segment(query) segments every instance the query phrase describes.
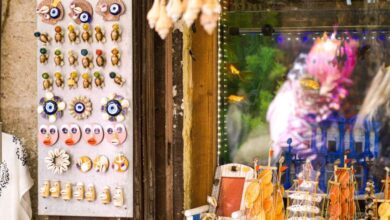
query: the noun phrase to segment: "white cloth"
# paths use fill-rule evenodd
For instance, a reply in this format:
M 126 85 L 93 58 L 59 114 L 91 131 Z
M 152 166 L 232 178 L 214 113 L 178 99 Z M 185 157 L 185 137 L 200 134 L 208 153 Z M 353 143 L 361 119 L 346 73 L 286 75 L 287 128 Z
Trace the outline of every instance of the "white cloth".
M 27 155 L 26 151 L 23 147 L 21 141 L 16 137 L 2 132 L 2 154 L 3 160 L 0 164 L 0 220 L 27 220 L 32 218 L 31 202 L 30 199 L 29 191 L 33 184 L 33 179 L 31 178 L 27 164 Z

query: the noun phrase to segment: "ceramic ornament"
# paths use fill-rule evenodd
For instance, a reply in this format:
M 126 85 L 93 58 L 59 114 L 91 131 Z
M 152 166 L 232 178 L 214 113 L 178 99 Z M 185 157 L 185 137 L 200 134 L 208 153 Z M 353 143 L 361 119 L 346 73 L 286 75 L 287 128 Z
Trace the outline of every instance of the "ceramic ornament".
M 70 201 L 72 198 L 73 195 L 73 191 L 72 187 L 73 189 L 72 183 L 67 183 L 66 182 L 65 187 L 62 191 L 61 189 L 61 198 L 65 201 Z
M 113 169 L 118 172 L 123 172 L 127 171 L 129 164 L 129 162 L 125 155 L 121 154 L 120 154 L 116 156 L 115 157 L 112 163 L 112 169 Z
M 83 31 L 81 35 L 81 40 L 82 38 L 83 42 L 87 43 L 91 43 L 92 41 L 92 34 L 90 29 L 90 25 L 88 24 L 83 24 Z
M 81 52 L 82 58 L 82 62 L 81 62 L 83 67 L 86 69 L 92 69 L 94 66 L 92 59 L 92 56 L 87 49 L 82 49 Z
M 76 163 L 76 166 L 81 172 L 86 173 L 90 171 L 92 167 L 92 161 L 89 157 L 85 156 L 83 156 L 79 158 Z
M 38 110 L 38 114 L 39 114 L 44 118 L 49 119 L 49 123 L 53 123 L 58 119 L 56 118 L 60 118 L 63 116 L 63 112 L 66 106 L 65 103 L 62 98 L 59 97 L 50 92 L 49 92 L 45 94 L 45 96 L 41 98 L 39 103 Z
M 109 75 L 112 80 L 113 78 L 114 83 L 120 86 L 123 86 L 124 85 L 126 81 L 121 75 L 114 72 L 111 72 Z
M 87 72 L 82 74 L 83 84 L 83 88 L 86 89 L 92 89 L 92 80 L 91 75 Z
M 60 49 L 56 49 L 54 53 L 54 62 L 56 66 L 63 66 L 65 64 L 64 61 L 64 57 L 61 50 Z
M 69 107 L 68 107 L 70 115 L 71 115 L 77 120 L 84 120 L 88 118 L 92 113 L 92 103 L 90 99 L 85 96 L 77 96 L 72 99 L 73 100 L 69 103 Z
M 54 75 L 54 81 L 57 87 L 60 88 L 64 88 L 64 78 L 61 72 L 55 72 Z
M 120 26 L 117 22 L 116 24 L 113 24 L 112 27 L 111 36 L 111 40 L 114 42 L 119 42 L 121 39 L 122 32 L 120 28 Z
M 94 202 L 96 199 L 96 193 L 95 186 L 93 184 L 89 184 L 87 187 L 85 194 L 85 199 L 89 202 Z
M 65 144 L 68 146 L 73 146 L 77 144 L 80 140 L 81 138 L 81 134 L 80 127 L 76 124 L 69 124 L 71 125 L 66 124 L 61 126 L 60 135 L 60 140 Z
M 109 167 L 109 161 L 107 157 L 102 155 L 98 155 L 94 160 L 93 164 L 93 168 L 94 168 L 96 172 L 103 173 L 107 172 Z
M 125 115 L 126 115 L 129 109 L 130 104 L 128 100 L 124 99 L 124 97 L 114 93 L 112 94 L 111 94 L 107 97 L 102 98 L 101 103 L 101 110 L 103 113 L 103 119 L 108 120 L 114 122 L 121 122 L 125 119 Z
M 104 77 L 99 71 L 95 71 L 97 72 L 94 72 L 94 82 L 96 87 L 103 89 L 105 85 Z
M 61 26 L 56 26 L 54 30 L 55 30 L 55 32 L 54 39 L 56 43 L 63 43 L 64 41 L 64 35 L 63 30 Z
M 40 189 L 40 193 L 41 197 L 46 198 L 48 198 L 50 195 L 50 181 L 46 180 L 43 185 Z
M 127 131 L 125 125 L 121 124 L 116 124 L 118 125 L 108 125 L 105 130 L 106 132 L 106 141 L 111 144 L 115 146 L 116 146 L 120 145 L 124 143 L 127 137 Z
M 112 66 L 120 66 L 121 57 L 120 52 L 118 48 L 113 48 L 111 51 L 111 60 Z
M 87 23 L 91 23 L 93 19 L 93 8 L 91 4 L 88 1 L 84 0 L 73 0 L 70 4 L 70 11 L 71 11 L 68 15 L 73 19 L 76 24 Z
M 78 86 L 79 75 L 78 75 L 77 71 L 72 71 L 74 72 L 71 72 L 67 81 L 67 82 L 69 89 L 76 89 Z
M 70 24 L 68 27 L 68 37 L 69 41 L 73 44 L 78 44 L 80 41 L 80 34 L 78 30 L 76 29 L 74 25 Z
M 54 181 L 54 182 L 50 189 L 50 196 L 54 198 L 59 198 L 61 193 L 61 185 L 60 181 Z
M 106 41 L 105 33 L 103 29 L 101 28 L 103 27 L 97 26 L 95 28 L 95 38 L 97 42 L 101 43 L 105 43 Z
M 41 125 L 39 128 L 38 139 L 39 143 L 43 144 L 45 146 L 53 146 L 58 141 L 59 137 L 59 133 L 57 127 L 54 125 Z
M 114 192 L 113 198 L 113 202 L 114 206 L 118 207 L 122 207 L 124 204 L 124 191 L 122 187 L 115 187 Z
M 111 196 L 110 187 L 106 186 L 105 186 L 103 190 L 104 191 L 99 194 L 99 198 L 102 204 L 106 205 L 107 204 L 111 203 Z
M 45 45 L 46 45 L 50 44 L 51 40 L 51 37 L 47 34 L 49 33 L 42 33 L 38 31 L 34 33 L 34 35 L 39 41 Z
M 106 62 L 106 60 L 103 54 L 103 51 L 101 49 L 97 49 L 96 52 L 96 65 L 99 67 L 104 67 Z
M 95 124 L 89 125 L 91 124 L 88 124 L 84 126 L 83 131 L 83 136 L 82 136 L 85 142 L 92 146 L 95 146 L 101 143 L 104 137 L 104 132 L 102 126 Z
M 73 51 L 74 50 L 69 50 L 68 53 L 68 61 L 70 66 L 76 67 L 78 64 L 78 54 Z
M 75 187 L 74 193 L 73 195 L 76 200 L 80 201 L 84 199 L 84 194 L 85 190 L 84 183 L 80 182 L 76 184 L 76 189 Z
M 53 81 L 50 76 L 49 73 L 46 72 L 42 74 L 43 81 L 42 84 L 43 86 L 43 90 L 50 91 L 53 89 Z
M 97 4 L 95 9 L 97 13 L 98 14 L 103 17 L 104 21 L 119 21 L 121 16 L 126 12 L 126 7 L 125 3 L 121 0 L 99 0 Z
M 45 23 L 53 25 L 62 20 L 63 20 L 64 16 L 64 8 L 62 4 L 61 5 L 61 0 L 42 0 L 38 5 L 36 9 L 36 13 L 41 17 L 41 21 Z
M 65 150 L 59 149 L 49 150 L 47 157 L 45 158 L 45 162 L 48 170 L 53 172 L 55 174 L 61 174 L 67 171 L 70 165 L 70 158 L 69 154 L 66 153 Z
M 49 57 L 48 52 L 46 48 L 41 48 L 39 52 L 40 52 L 40 57 L 39 59 L 41 64 L 47 64 Z

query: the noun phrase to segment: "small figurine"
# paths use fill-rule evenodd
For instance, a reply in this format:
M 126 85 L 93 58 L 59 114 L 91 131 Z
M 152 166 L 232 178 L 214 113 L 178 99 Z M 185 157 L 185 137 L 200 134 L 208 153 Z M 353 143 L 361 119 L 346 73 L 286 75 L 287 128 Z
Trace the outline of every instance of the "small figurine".
M 70 66 L 74 66 L 74 67 L 78 65 L 78 56 L 73 50 L 69 50 L 68 53 L 68 61 Z
M 75 28 L 72 24 L 68 26 L 68 37 L 70 42 L 72 43 L 76 43 L 76 44 L 80 42 L 79 31 L 75 29 Z
M 115 187 L 113 198 L 113 200 L 114 206 L 118 207 L 122 207 L 124 204 L 124 193 L 123 188 L 119 187 Z
M 113 50 L 112 48 L 111 54 L 112 52 L 111 61 L 113 66 L 120 66 L 120 53 L 118 48 L 114 48 Z
M 87 187 L 85 195 L 85 199 L 89 202 L 94 202 L 96 199 L 96 192 L 95 188 L 93 184 L 89 184 Z
M 92 39 L 91 35 L 90 26 L 89 24 L 83 24 L 83 30 L 84 30 L 81 36 L 82 40 L 84 41 L 82 42 L 90 43 Z
M 53 81 L 50 77 L 50 75 L 46 72 L 42 74 L 43 82 L 43 88 L 44 90 L 51 91 L 53 88 Z
M 45 45 L 50 43 L 51 39 L 49 35 L 48 34 L 48 33 L 35 32 L 34 35 L 37 38 Z
M 94 80 L 96 87 L 103 89 L 105 85 L 104 78 L 100 72 L 97 71 L 95 72 L 94 73 L 95 80 Z
M 74 194 L 75 195 L 73 195 L 76 200 L 80 201 L 84 199 L 84 191 L 85 193 L 84 184 L 80 182 L 78 184 L 77 182 L 76 188 Z
M 74 72 L 71 72 L 69 77 L 67 81 L 67 82 L 69 89 L 74 89 L 78 87 L 78 78 L 79 80 L 78 73 L 76 71 L 72 71 Z
M 56 26 L 55 29 L 55 36 L 54 38 L 56 43 L 63 43 L 64 41 L 64 36 L 62 28 L 60 26 Z
M 50 181 L 46 180 L 45 182 L 44 180 L 44 183 L 40 190 L 40 193 L 43 198 L 48 198 L 50 195 Z
M 111 36 L 111 40 L 114 42 L 119 42 L 121 39 L 121 33 L 122 35 L 119 24 L 117 23 L 115 24 L 113 24 L 112 29 Z
M 102 204 L 106 204 L 105 205 L 110 203 L 111 201 L 111 197 L 110 188 L 107 186 L 105 186 L 102 193 L 100 193 L 99 197 L 101 201 Z
M 63 66 L 64 64 L 64 60 L 63 55 L 60 49 L 56 49 L 54 55 L 55 53 L 54 62 L 57 66 Z
M 63 76 L 61 72 L 56 72 L 54 73 L 55 83 L 58 88 L 64 88 L 64 80 Z
M 105 59 L 103 55 L 103 51 L 99 49 L 97 49 L 96 52 L 97 57 L 96 58 L 96 62 L 97 66 L 102 67 L 106 66 L 105 65 L 106 60 Z
M 66 183 L 65 186 L 65 190 L 64 188 L 61 192 L 61 196 L 63 200 L 68 201 L 72 199 L 72 183 Z
M 40 51 L 41 55 L 40 56 L 40 63 L 42 64 L 46 64 L 48 62 L 49 56 L 47 52 L 47 49 L 45 48 L 41 48 Z
M 95 37 L 97 42 L 101 42 L 104 43 L 106 41 L 105 34 L 101 27 L 100 26 L 96 26 L 95 29 Z
M 92 69 L 94 66 L 92 61 L 92 57 L 89 53 L 87 49 L 82 49 L 81 52 L 82 57 L 83 55 L 82 59 L 82 63 L 81 61 L 83 67 L 87 69 Z
M 91 89 L 92 87 L 92 81 L 91 77 L 89 73 L 84 73 L 83 75 L 82 73 L 83 83 L 83 88 L 87 89 Z
M 113 79 L 116 84 L 120 86 L 123 86 L 125 84 L 126 80 L 124 79 L 123 78 L 121 75 L 114 72 L 111 72 L 109 75 L 111 79 Z
M 54 181 L 54 185 L 50 188 L 50 193 L 51 197 L 55 198 L 59 198 L 60 197 L 61 187 L 60 181 Z

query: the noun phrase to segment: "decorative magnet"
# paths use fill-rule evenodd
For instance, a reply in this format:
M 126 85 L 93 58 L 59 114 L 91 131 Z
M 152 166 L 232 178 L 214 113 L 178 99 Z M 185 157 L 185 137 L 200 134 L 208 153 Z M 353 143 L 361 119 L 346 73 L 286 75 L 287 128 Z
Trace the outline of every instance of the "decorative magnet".
M 48 33 L 35 32 L 34 35 L 37 38 L 45 45 L 50 43 L 51 39 L 51 38 L 48 34 Z
M 50 150 L 47 157 L 45 157 L 45 162 L 47 166 L 47 169 L 51 171 L 55 174 L 61 174 L 67 171 L 70 164 L 70 158 L 69 154 L 66 153 L 65 150 L 59 149 L 53 149 L 55 150 Z
M 111 201 L 111 197 L 110 188 L 107 186 L 105 186 L 103 190 L 104 191 L 100 193 L 99 198 L 102 204 L 109 204 Z
M 51 91 L 53 88 L 53 81 L 50 77 L 50 75 L 46 72 L 42 74 L 43 82 L 43 89 L 47 91 Z
M 95 29 L 95 38 L 97 42 L 101 42 L 104 43 L 106 41 L 105 34 L 104 30 L 99 26 L 96 26 Z
M 89 53 L 87 49 L 82 49 L 81 52 L 82 57 L 83 55 L 82 60 L 82 66 L 87 69 L 92 69 L 94 66 L 92 61 L 92 57 Z
M 40 189 L 40 195 L 44 198 L 48 198 L 50 195 L 50 181 L 46 180 L 43 185 Z
M 62 20 L 63 20 L 64 14 L 64 8 L 62 4 L 61 5 L 61 0 L 42 0 L 38 5 L 36 11 L 37 14 L 41 17 L 41 21 L 45 23 L 53 25 Z
M 118 207 L 122 207 L 124 204 L 124 192 L 122 187 L 115 187 L 114 191 L 113 200 L 114 206 Z
M 102 67 L 106 66 L 105 65 L 106 60 L 104 56 L 103 55 L 103 51 L 99 49 L 97 49 L 96 52 L 97 57 L 96 58 L 96 62 L 97 66 Z
M 42 117 L 48 119 L 50 123 L 54 123 L 56 121 L 57 117 L 60 118 L 63 116 L 63 112 L 66 106 L 64 101 L 63 103 L 63 99 L 58 96 L 54 96 L 54 94 L 50 92 L 47 92 L 44 97 L 41 98 L 39 103 L 38 110 L 38 114 L 41 114 Z
M 85 193 L 84 183 L 80 182 L 76 184 L 76 189 L 75 187 L 74 195 L 73 195 L 76 200 L 80 201 L 84 199 L 84 191 Z
M 96 192 L 95 188 L 93 184 L 89 184 L 87 187 L 85 195 L 85 199 L 89 202 L 94 202 L 96 199 Z
M 55 83 L 58 88 L 64 88 L 64 78 L 61 72 L 56 72 L 54 73 Z
M 118 154 L 114 159 L 112 163 L 112 167 L 115 171 L 120 172 L 124 172 L 128 169 L 129 163 L 129 162 L 125 155 L 123 154 Z
M 60 49 L 56 49 L 54 53 L 55 54 L 54 58 L 54 62 L 56 65 L 57 66 L 63 66 L 64 64 L 64 58 L 62 53 Z
M 69 50 L 68 53 L 68 61 L 70 66 L 74 66 L 74 67 L 78 65 L 78 57 L 77 53 L 73 52 L 75 51 Z
M 119 21 L 121 16 L 125 13 L 126 9 L 126 7 L 123 1 L 121 0 L 99 0 L 96 6 L 96 11 L 99 15 L 103 17 L 104 21 Z
M 118 124 L 114 126 L 112 125 L 108 125 L 105 130 L 106 132 L 106 140 L 113 145 L 116 146 L 120 145 L 124 143 L 127 137 L 127 131 L 125 125 L 121 124 Z
M 94 75 L 95 79 L 94 80 L 96 87 L 103 89 L 105 85 L 104 78 L 104 77 L 100 72 L 96 71 L 95 73 L 94 71 Z
M 93 34 L 91 34 L 90 25 L 88 24 L 83 24 L 83 30 L 84 30 L 81 36 L 81 37 L 83 41 L 83 42 L 90 43 L 92 39 L 91 35 Z
M 41 48 L 40 51 L 40 55 L 41 53 L 40 58 L 40 63 L 42 64 L 46 64 L 48 62 L 49 56 L 47 52 L 47 49 L 45 48 Z
M 111 50 L 112 55 L 111 56 L 111 62 L 113 66 L 120 66 L 120 53 L 118 48 L 115 48 Z
M 92 161 L 89 157 L 85 156 L 83 156 L 79 158 L 76 163 L 76 167 L 82 172 L 85 173 L 91 170 L 92 166 Z
M 55 34 L 54 38 L 56 43 L 63 43 L 64 41 L 64 35 L 62 27 L 58 26 L 56 26 L 55 29 Z
M 93 165 L 93 166 L 96 172 L 104 173 L 107 172 L 107 171 L 109 167 L 109 162 L 108 158 L 102 155 L 97 156 L 94 160 Z
M 59 137 L 59 135 L 57 127 L 54 125 L 49 125 L 51 126 L 45 125 L 41 125 L 39 129 L 38 137 L 39 143 L 43 144 L 46 146 L 52 146 L 58 141 Z
M 67 82 L 69 89 L 74 89 L 78 87 L 78 81 L 79 77 L 77 72 L 76 71 L 72 71 L 74 72 L 71 72 L 69 77 L 67 81 Z
M 86 119 L 91 115 L 92 111 L 92 103 L 90 99 L 85 96 L 75 96 L 69 104 L 69 113 L 77 120 L 82 120 Z
M 54 198 L 59 198 L 61 193 L 61 186 L 60 181 L 54 181 L 53 186 L 51 186 L 50 191 L 50 196 Z
M 72 183 L 67 183 L 66 182 L 65 187 L 61 192 L 61 196 L 63 200 L 68 201 L 72 199 Z
M 103 113 L 103 119 L 108 120 L 114 122 L 120 122 L 124 120 L 130 105 L 128 100 L 124 99 L 124 97 L 113 93 L 106 97 L 101 100 L 101 105 L 102 103 L 101 109 Z
M 68 27 L 68 37 L 70 42 L 72 43 L 76 43 L 76 44 L 80 42 L 79 31 L 75 29 L 74 25 L 70 24 Z
M 70 5 L 70 10 L 72 11 L 68 14 L 77 24 L 86 23 L 91 23 L 93 19 L 93 8 L 91 4 L 88 1 L 84 0 L 73 0 Z
M 88 89 L 92 89 L 92 79 L 89 73 L 84 73 L 83 75 L 82 73 L 83 83 L 83 88 Z
M 91 124 L 93 125 L 86 124 L 83 129 L 84 133 L 83 137 L 86 142 L 90 145 L 93 146 L 97 145 L 101 143 L 104 137 L 104 132 L 102 126 L 101 126 L 97 124 Z
M 76 144 L 80 141 L 81 137 L 81 133 L 80 128 L 77 124 L 73 124 L 69 125 L 62 125 L 61 127 L 60 134 L 60 138 L 66 145 L 71 146 L 75 145 Z
M 122 33 L 120 27 L 118 23 L 112 25 L 111 40 L 114 42 L 118 42 L 122 39 L 121 38 Z
M 113 79 L 116 84 L 120 86 L 123 86 L 124 85 L 126 81 L 121 75 L 114 72 L 111 72 L 109 75 L 111 79 Z

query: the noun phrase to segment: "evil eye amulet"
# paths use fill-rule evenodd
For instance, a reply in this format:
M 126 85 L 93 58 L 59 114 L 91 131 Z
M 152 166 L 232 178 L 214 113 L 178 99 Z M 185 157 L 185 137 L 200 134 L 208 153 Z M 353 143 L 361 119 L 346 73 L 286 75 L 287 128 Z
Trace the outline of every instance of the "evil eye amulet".
M 115 3 L 111 5 L 109 9 L 110 13 L 113 15 L 118 15 L 122 12 L 122 8 L 121 5 Z
M 119 115 L 120 113 L 121 115 L 122 110 L 122 106 L 118 100 L 111 100 L 107 103 L 106 110 L 106 111 L 109 115 L 114 117 Z
M 79 17 L 80 21 L 83 23 L 91 23 L 92 19 L 92 17 L 89 12 L 84 11 L 84 12 L 81 13 Z

